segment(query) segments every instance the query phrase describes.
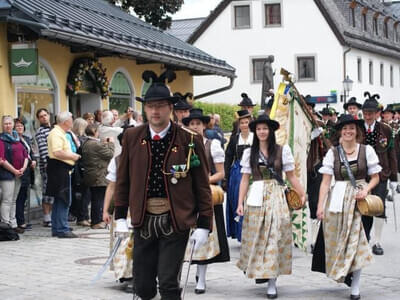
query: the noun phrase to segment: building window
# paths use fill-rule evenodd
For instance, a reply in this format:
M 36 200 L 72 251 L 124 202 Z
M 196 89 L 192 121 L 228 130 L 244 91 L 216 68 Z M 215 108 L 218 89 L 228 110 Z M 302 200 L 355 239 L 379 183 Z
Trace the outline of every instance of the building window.
M 355 8 L 351 7 L 350 10 L 351 23 L 353 27 L 356 27 L 355 12 Z
M 264 5 L 265 17 L 265 26 L 277 26 L 281 25 L 281 4 L 279 3 L 269 3 Z
M 363 59 L 359 58 L 357 60 L 357 72 L 358 82 L 360 82 L 361 84 L 362 80 L 362 60 Z
M 378 35 L 378 24 L 377 17 L 374 17 L 373 20 L 373 33 L 376 35 Z
M 118 110 L 120 114 L 123 114 L 126 110 L 132 103 L 132 92 L 128 80 L 125 75 L 121 72 L 116 72 L 111 82 L 111 87 L 112 95 L 109 99 L 109 110 L 114 109 Z
M 257 83 L 262 82 L 263 78 L 263 68 L 266 58 L 255 58 L 257 59 L 252 59 L 252 81 L 253 83 Z
M 394 41 L 398 43 L 400 41 L 399 38 L 400 40 L 399 32 L 397 24 L 394 26 Z
M 382 85 L 383 87 L 384 83 L 384 66 L 382 62 L 380 65 L 380 85 Z
M 371 61 L 369 61 L 369 84 L 373 85 L 374 78 L 373 77 L 373 62 Z
M 315 71 L 315 57 L 313 56 L 304 56 L 302 57 L 297 57 L 297 72 L 299 81 L 314 81 L 316 80 Z
M 393 67 L 391 64 L 390 69 L 390 87 L 392 87 L 393 89 L 394 84 L 393 71 Z
M 367 29 L 367 14 L 365 13 L 363 13 L 362 16 L 363 29 L 366 33 Z
M 388 28 L 388 22 L 386 22 L 388 21 L 384 22 L 384 29 L 383 27 L 384 33 L 384 37 L 387 38 L 389 37 Z
M 237 28 L 250 28 L 250 5 L 235 5 L 234 8 L 234 27 Z

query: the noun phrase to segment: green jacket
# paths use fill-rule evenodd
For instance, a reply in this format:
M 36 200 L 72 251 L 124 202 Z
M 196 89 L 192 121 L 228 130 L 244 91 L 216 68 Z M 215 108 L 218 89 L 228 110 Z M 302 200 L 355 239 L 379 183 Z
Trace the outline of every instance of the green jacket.
M 82 146 L 82 162 L 84 169 L 83 176 L 84 174 L 84 183 L 89 187 L 96 187 L 107 186 L 108 183 L 106 179 L 108 165 L 114 153 L 114 143 L 110 142 L 104 143 L 98 140 L 93 138 L 89 138 Z

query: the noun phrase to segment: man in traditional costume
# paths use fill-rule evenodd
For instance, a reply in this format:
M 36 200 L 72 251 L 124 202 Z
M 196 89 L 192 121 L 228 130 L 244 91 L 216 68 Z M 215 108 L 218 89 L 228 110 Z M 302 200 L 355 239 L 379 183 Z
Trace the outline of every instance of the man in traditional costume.
M 346 102 L 343 106 L 344 110 L 347 111 L 348 114 L 352 115 L 357 119 L 362 119 L 362 115 L 361 110 L 362 104 L 357 102 L 357 100 L 355 97 L 351 97 L 348 102 Z
M 387 188 L 388 178 L 393 182 L 397 180 L 397 160 L 392 133 L 392 129 L 387 125 L 381 122 L 376 121 L 376 117 L 379 112 L 378 102 L 379 96 L 375 95 L 372 96 L 367 92 L 363 95 L 368 96 L 362 107 L 364 119 L 365 135 L 364 144 L 372 146 L 378 155 L 382 170 L 379 174 L 379 184 L 372 190 L 372 194 L 379 196 L 385 204 L 385 200 L 388 192 Z M 384 251 L 381 245 L 381 239 L 384 222 L 386 215 L 384 211 L 383 215 L 376 217 L 363 216 L 362 219 L 368 240 L 370 240 L 370 232 L 374 222 L 374 241 L 372 249 L 375 255 L 383 255 Z
M 174 104 L 174 109 L 173 107 L 174 113 L 174 119 L 177 124 L 181 126 L 183 125 L 182 120 L 184 118 L 189 116 L 192 105 L 188 103 L 187 98 L 191 98 L 193 96 L 192 93 L 187 93 L 184 95 L 178 92 L 173 94 L 175 95 L 173 96 L 179 97 L 178 101 Z
M 171 94 L 164 81 L 170 82 L 176 78 L 175 73 L 167 71 L 158 77 L 153 71 L 145 71 L 142 77 L 148 83 L 152 78 L 152 83 L 144 98 L 135 98 L 143 103 L 148 123 L 137 127 L 128 129 L 123 138 L 124 147 L 122 151 L 118 170 L 115 197 L 116 234 L 127 230 L 126 216 L 129 206 L 134 233 L 133 265 L 135 293 L 143 300 L 152 299 L 157 293 L 157 280 L 162 300 L 181 300 L 181 291 L 178 280 L 190 230 L 193 226 L 197 226 L 190 239 L 196 250 L 205 243 L 212 228 L 213 209 L 209 184 L 209 170 L 202 139 L 196 134 L 170 121 L 174 103 L 179 99 Z

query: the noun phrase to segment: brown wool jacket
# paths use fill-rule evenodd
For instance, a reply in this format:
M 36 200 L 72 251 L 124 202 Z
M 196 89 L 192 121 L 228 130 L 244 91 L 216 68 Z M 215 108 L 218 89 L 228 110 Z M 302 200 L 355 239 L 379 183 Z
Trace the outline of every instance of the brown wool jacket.
M 379 175 L 381 181 L 385 181 L 389 179 L 392 181 L 397 181 L 397 163 L 396 150 L 394 146 L 388 147 L 390 141 L 392 137 L 392 129 L 387 125 L 380 122 L 376 122 L 375 125 L 377 127 L 378 135 L 376 145 L 372 148 L 374 148 L 378 156 L 382 170 Z
M 132 224 L 135 228 L 140 228 L 143 224 L 146 209 L 147 193 L 147 187 L 151 164 L 150 135 L 148 123 L 138 127 L 128 129 L 124 135 L 123 146 L 118 169 L 115 195 L 115 219 L 126 217 L 128 205 L 130 209 Z M 164 175 L 164 180 L 171 209 L 171 218 L 175 230 L 182 231 L 189 229 L 195 225 L 199 228 L 212 229 L 212 223 L 213 209 L 209 184 L 209 170 L 203 142 L 200 136 L 195 136 L 194 140 L 196 153 L 200 161 L 200 167 L 192 167 L 185 178 L 179 178 L 177 185 L 171 183 L 172 175 Z M 163 171 L 169 172 L 173 165 L 179 165 L 186 164 L 192 134 L 176 124 L 171 123 L 172 133 L 171 142 L 165 158 Z

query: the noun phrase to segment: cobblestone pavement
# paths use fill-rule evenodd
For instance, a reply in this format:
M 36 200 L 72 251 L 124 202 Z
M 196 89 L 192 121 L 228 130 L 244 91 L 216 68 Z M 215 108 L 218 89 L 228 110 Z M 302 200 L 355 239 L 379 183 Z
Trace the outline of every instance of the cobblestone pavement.
M 91 281 L 104 262 L 109 252 L 109 236 L 107 230 L 94 230 L 74 226 L 74 232 L 80 235 L 80 239 L 60 239 L 50 237 L 50 230 L 42 227 L 38 224 L 34 224 L 33 230 L 21 235 L 21 240 L 16 242 L 0 242 L 0 300 L 40 300 L 44 299 L 69 300 L 87 300 L 102 299 L 109 300 L 132 299 L 132 295 L 123 291 L 124 286 L 114 281 L 112 272 L 106 271 L 100 280 L 91 285 Z M 361 279 L 362 299 L 383 299 L 396 300 L 400 299 L 400 232 L 394 232 L 392 204 L 388 204 L 388 213 L 389 219 L 384 230 L 383 244 L 385 252 L 384 256 L 375 257 L 375 263 L 364 270 Z M 222 264 L 216 264 L 209 266 L 207 277 L 207 293 L 202 295 L 195 295 L 193 291 L 195 286 L 194 274 L 195 266 L 191 268 L 186 299 L 200 299 L 204 300 L 223 299 L 266 299 L 266 285 L 255 285 L 253 281 L 245 278 L 235 265 L 239 255 L 239 243 L 230 240 L 231 250 L 231 262 Z M 310 272 L 311 256 L 294 248 L 293 275 L 280 277 L 277 282 L 279 299 L 348 299 L 350 291 L 344 284 L 338 284 L 321 274 Z M 183 274 L 186 274 L 187 264 L 184 264 Z

